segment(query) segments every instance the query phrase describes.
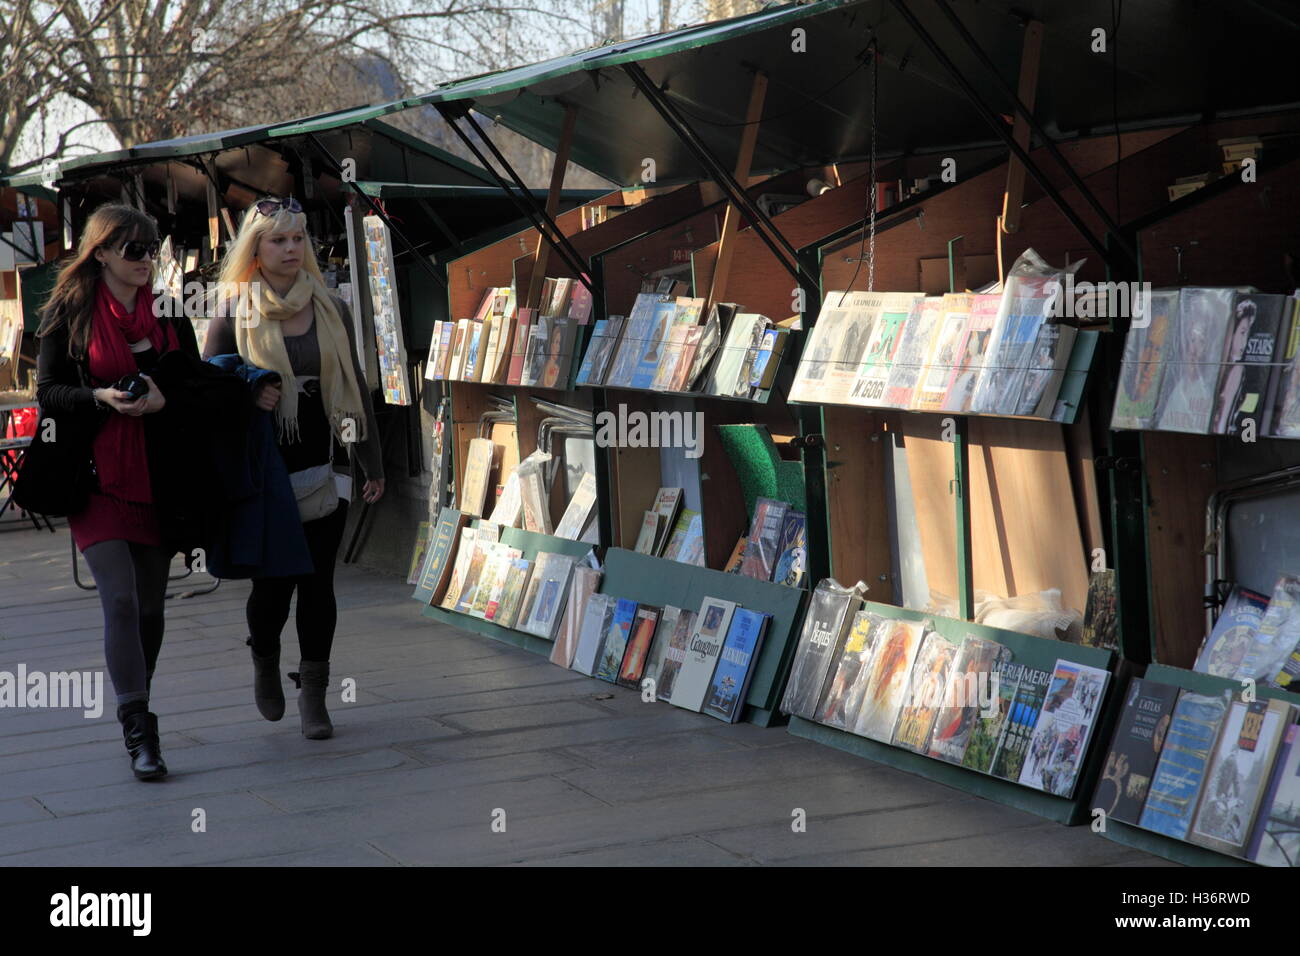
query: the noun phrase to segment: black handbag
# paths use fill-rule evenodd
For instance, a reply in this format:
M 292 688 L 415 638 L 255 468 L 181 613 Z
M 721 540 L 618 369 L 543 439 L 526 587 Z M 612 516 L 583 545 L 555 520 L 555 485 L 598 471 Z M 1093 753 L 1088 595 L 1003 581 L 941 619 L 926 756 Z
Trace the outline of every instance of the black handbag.
M 15 505 L 30 513 L 52 517 L 64 517 L 77 514 L 86 507 L 97 480 L 92 450 L 93 431 L 66 419 L 61 421 L 46 413 L 41 413 L 34 436 L 24 455 L 12 493 L 12 500 Z
M 14 484 L 11 499 L 16 506 L 29 513 L 51 517 L 64 517 L 77 514 L 87 506 L 90 493 L 97 488 L 97 477 L 93 455 L 93 437 L 106 416 L 102 411 L 93 416 L 53 415 L 41 409 L 32 442 L 25 453 Z M 78 378 L 83 386 L 87 385 L 85 371 L 78 363 Z

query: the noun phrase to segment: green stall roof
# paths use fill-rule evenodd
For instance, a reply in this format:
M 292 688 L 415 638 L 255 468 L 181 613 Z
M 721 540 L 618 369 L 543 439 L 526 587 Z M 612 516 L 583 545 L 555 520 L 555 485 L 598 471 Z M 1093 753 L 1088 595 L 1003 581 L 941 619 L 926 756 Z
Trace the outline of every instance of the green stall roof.
M 62 183 L 85 181 L 134 166 L 143 167 L 215 153 L 225 153 L 260 146 L 267 146 L 310 133 L 316 135 L 337 159 L 362 152 L 370 162 L 370 175 L 407 176 L 423 181 L 472 186 L 495 187 L 495 181 L 480 167 L 373 116 L 359 117 L 360 110 L 346 109 L 312 117 L 309 129 L 297 121 L 239 128 L 146 143 L 124 149 L 78 157 L 53 164 L 56 173 L 42 167 L 11 176 L 0 177 L 0 184 L 17 188 L 42 186 L 52 178 Z
M 463 103 L 554 150 L 566 104 L 580 108 L 571 159 L 616 183 L 639 183 L 645 159 L 654 159 L 659 183 L 704 178 L 704 171 L 620 68 L 637 62 L 668 95 L 702 140 L 728 165 L 735 153 L 755 69 L 770 78 L 753 168 L 757 173 L 862 158 L 870 153 L 870 73 L 866 51 L 872 35 L 879 41 L 877 145 L 880 156 L 1002 145 L 890 0 L 818 0 L 604 46 L 539 63 L 446 83 L 425 94 L 352 112 L 358 119 L 440 103 Z M 1010 85 L 1016 85 L 1026 18 L 1045 24 L 1035 115 L 1054 138 L 1096 134 L 1114 128 L 1142 128 L 1300 105 L 1300 77 L 1293 71 L 1271 71 L 1268 78 L 1241 66 L 1245 54 L 1251 63 L 1289 62 L 1300 39 L 1300 23 L 1287 0 L 1202 0 L 1193 10 L 1175 0 L 1147 0 L 1124 9 L 1119 31 L 1111 37 L 1111 0 L 909 0 L 909 7 L 982 97 L 996 112 L 1011 113 L 1011 105 L 944 16 L 940 5 L 947 3 Z M 1119 102 L 1110 97 L 1114 50 L 1119 49 Z M 1106 53 L 1093 52 L 1096 29 L 1107 29 Z

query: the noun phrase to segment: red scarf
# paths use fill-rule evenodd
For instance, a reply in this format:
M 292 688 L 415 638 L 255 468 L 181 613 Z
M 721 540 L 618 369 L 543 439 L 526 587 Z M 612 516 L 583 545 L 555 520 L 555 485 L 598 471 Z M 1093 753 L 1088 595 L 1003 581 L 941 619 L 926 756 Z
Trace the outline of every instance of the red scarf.
M 153 313 L 154 294 L 145 286 L 137 291 L 134 309 L 129 311 L 112 294 L 102 279 L 98 284 L 88 351 L 89 370 L 92 377 L 107 387 L 126 375 L 140 371 L 129 345 L 147 337 L 159 354 L 178 345 L 174 330 L 161 324 Z M 151 503 L 153 499 L 148 469 L 143 418 L 113 412 L 95 435 L 93 449 L 101 493 L 139 503 Z

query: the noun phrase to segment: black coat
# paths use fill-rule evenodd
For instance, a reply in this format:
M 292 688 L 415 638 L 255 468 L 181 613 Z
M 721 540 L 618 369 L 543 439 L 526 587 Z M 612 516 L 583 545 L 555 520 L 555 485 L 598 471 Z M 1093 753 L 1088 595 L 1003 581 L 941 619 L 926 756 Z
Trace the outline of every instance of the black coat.
M 254 408 L 251 393 L 242 381 L 201 360 L 192 325 L 177 308 L 172 310 L 173 317 L 160 318 L 174 328 L 180 348 L 162 354 L 154 370 L 146 370 L 167 401 L 162 411 L 143 416 L 149 472 L 163 543 L 169 551 L 182 551 L 191 565 L 199 548 L 207 550 L 215 529 L 223 518 L 227 498 L 214 466 L 215 458 L 243 440 Z M 89 445 L 96 430 L 113 411 L 97 408 L 92 389 L 112 384 L 92 381 L 86 358 L 75 360 L 69 355 L 66 325 L 41 338 L 38 356 L 37 399 L 43 415 L 55 417 L 61 444 L 68 433 L 82 447 Z

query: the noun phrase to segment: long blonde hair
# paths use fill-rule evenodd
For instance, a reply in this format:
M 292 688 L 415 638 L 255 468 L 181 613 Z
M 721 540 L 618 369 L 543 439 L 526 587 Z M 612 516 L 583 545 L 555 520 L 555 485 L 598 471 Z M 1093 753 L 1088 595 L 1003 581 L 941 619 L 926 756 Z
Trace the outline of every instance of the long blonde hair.
M 156 241 L 159 235 L 156 222 L 146 214 L 131 206 L 120 203 L 107 203 L 96 208 L 89 218 L 82 232 L 76 252 L 60 268 L 50 296 L 41 311 L 42 321 L 36 334 L 43 337 L 64 326 L 68 329 L 68 354 L 77 357 L 84 355 L 89 342 L 97 285 L 103 272 L 103 266 L 93 255 L 101 247 L 115 248 L 128 241 L 135 240 L 150 243 Z M 156 258 L 150 262 L 156 275 Z
M 253 280 L 258 270 L 258 248 L 263 237 L 267 234 L 297 230 L 303 233 L 306 247 L 301 267 L 315 287 L 314 292 L 326 301 L 340 318 L 316 259 L 315 250 L 304 212 L 293 213 L 282 207 L 270 216 L 260 214 L 255 203 L 247 208 L 243 215 L 238 232 L 222 261 L 218 281 L 220 296 L 226 306 L 233 309 L 232 299 Z

